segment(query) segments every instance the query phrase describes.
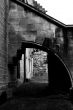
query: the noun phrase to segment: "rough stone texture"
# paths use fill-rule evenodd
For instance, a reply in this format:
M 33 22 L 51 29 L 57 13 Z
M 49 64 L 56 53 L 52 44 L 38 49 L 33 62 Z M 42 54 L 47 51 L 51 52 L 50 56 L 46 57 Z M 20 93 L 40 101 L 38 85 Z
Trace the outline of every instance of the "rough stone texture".
M 33 69 L 34 73 L 32 74 L 40 76 L 39 75 L 47 74 L 47 70 L 49 68 L 46 68 L 47 62 L 45 64 L 45 61 L 47 61 L 47 53 L 46 53 L 42 51 L 37 51 L 39 52 L 35 52 L 33 56 Z M 47 75 L 47 76 L 48 76 L 49 75 Z
M 43 42 L 45 38 L 46 37 L 50 38 L 52 36 L 54 37 L 53 33 L 55 33 L 52 31 L 56 28 L 56 26 L 52 24 L 53 26 L 53 30 L 51 29 L 52 25 L 51 27 L 51 24 L 42 18 L 38 16 L 31 12 L 27 12 L 29 11 L 23 9 L 23 8 L 12 3 L 10 7 L 8 21 L 8 41 L 9 39 L 8 44 L 8 64 L 11 63 L 12 63 L 13 57 L 16 56 L 17 52 L 17 50 L 21 48 L 21 45 L 22 41 L 31 41 L 36 42 L 42 44 L 43 44 Z M 13 77 L 15 77 L 14 75 Z
M 73 77 L 73 33 L 71 29 L 70 33 L 72 34 L 68 35 L 70 34 L 67 35 L 68 39 L 68 46 L 69 44 L 68 49 L 68 58 L 67 63 L 70 70 L 72 74 L 72 79 Z M 69 34 L 69 31 L 68 32 Z
M 9 24 L 9 28 L 8 32 L 9 36 L 7 37 L 9 37 L 8 52 L 8 61 L 10 62 L 12 61 L 12 57 L 15 56 L 16 56 L 17 50 L 21 48 L 21 45 L 22 41 L 31 41 L 39 43 L 42 45 L 43 44 L 45 44 L 45 46 L 49 47 L 49 45 L 51 45 L 50 47 L 57 51 L 61 56 L 62 54 L 62 57 L 64 57 L 63 55 L 63 51 L 64 52 L 62 47 L 63 47 L 61 40 L 63 39 L 59 39 L 59 36 L 62 36 L 63 31 L 64 30 L 60 28 L 53 24 L 48 21 L 47 21 L 41 17 L 36 15 L 35 13 L 31 12 L 30 11 L 25 9 L 24 7 L 24 9 L 21 7 L 14 4 L 11 4 L 14 5 L 14 9 L 13 6 L 10 7 L 9 16 L 9 21 L 8 19 Z M 68 57 L 65 56 L 65 58 L 63 58 L 65 62 L 68 65 L 71 72 L 72 74 L 73 72 L 72 73 L 73 69 L 72 71 L 73 68 L 72 63 L 73 59 L 72 54 L 73 56 L 73 51 L 71 48 L 71 52 L 69 49 L 68 53 Z M 58 28 L 62 31 L 56 33 L 56 28 Z M 55 43 L 54 40 L 55 42 L 55 37 L 56 38 L 57 38 Z M 65 38 L 65 36 L 62 37 Z M 49 41 L 50 38 L 50 43 Z M 46 41 L 45 39 L 46 37 Z M 56 45 L 57 43 L 57 47 Z
M 16 5 L 14 9 L 10 8 L 9 15 L 9 43 L 10 41 L 9 45 L 9 49 L 11 45 L 11 48 L 14 44 L 15 48 L 15 52 L 14 49 L 12 49 L 13 55 L 14 53 L 13 57 L 17 51 L 18 47 L 19 49 L 21 45 L 18 45 L 21 44 L 21 42 L 25 40 L 30 41 L 31 41 L 43 44 L 43 42 L 46 36 L 48 38 L 54 37 L 54 31 L 56 27 L 56 26 L 47 21 L 31 12 L 28 12 L 21 7 Z M 11 50 L 10 48 L 9 51 L 9 57 L 11 52 Z M 17 41 L 19 43 L 17 44 Z M 19 34 L 19 38 L 18 36 Z M 15 40 L 16 42 L 14 42 Z M 18 46 L 15 46 L 16 45 Z
M 6 0 L 0 0 L 0 89 L 1 87 L 6 85 L 8 81 L 7 68 L 7 41 L 6 30 L 5 27 L 6 29 L 5 23 L 6 23 L 5 19 L 6 15 L 5 17 L 6 11 L 5 12 L 6 8 Z

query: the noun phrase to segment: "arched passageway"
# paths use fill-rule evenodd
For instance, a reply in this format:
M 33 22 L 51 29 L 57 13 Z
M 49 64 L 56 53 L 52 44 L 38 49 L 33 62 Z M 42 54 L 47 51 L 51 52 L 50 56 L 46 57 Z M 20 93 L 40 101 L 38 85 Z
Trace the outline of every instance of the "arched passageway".
M 16 67 L 18 68 L 17 71 L 19 68 L 19 60 L 20 60 L 23 53 L 24 57 L 24 75 L 23 73 L 24 77 L 23 82 L 26 82 L 26 67 L 25 69 L 26 62 L 25 64 L 26 54 L 25 56 L 26 52 L 26 48 L 33 48 L 33 47 L 44 51 L 47 52 L 47 57 L 48 71 L 48 83 L 49 81 L 48 85 L 49 85 L 48 87 L 53 90 L 56 90 L 69 91 L 69 90 L 72 86 L 72 81 L 71 83 L 72 78 L 70 73 L 66 66 L 62 60 L 55 52 L 51 50 L 46 48 L 46 47 L 41 46 L 41 45 L 30 42 L 26 42 L 22 43 L 21 49 L 17 51 L 17 55 L 14 57 L 13 58 L 13 63 L 8 65 L 10 70 L 10 74 L 14 75 L 13 76 L 13 77 L 12 81 L 13 80 L 15 76 L 17 80 L 18 76 L 19 78 L 20 76 L 19 70 L 16 75 L 15 71 L 15 67 Z

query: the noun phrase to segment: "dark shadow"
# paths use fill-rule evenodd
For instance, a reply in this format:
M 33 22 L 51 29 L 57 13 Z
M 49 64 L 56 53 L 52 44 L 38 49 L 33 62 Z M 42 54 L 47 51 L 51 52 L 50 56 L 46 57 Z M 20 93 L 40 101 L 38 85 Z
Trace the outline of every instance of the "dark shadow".
M 0 105 L 4 104 L 7 100 L 7 95 L 5 90 L 4 93 L 3 91 L 0 97 Z
M 48 87 L 47 87 L 42 91 L 39 89 L 39 92 L 33 93 L 31 90 L 30 94 L 31 96 L 31 94 L 35 94 L 37 96 L 38 94 L 42 95 L 41 94 L 45 95 L 44 94 L 50 95 L 49 94 L 61 93 L 65 93 L 66 94 L 70 92 L 70 88 L 72 87 L 70 73 L 68 70 L 67 66 L 66 66 L 61 58 L 53 51 L 45 47 L 35 43 L 30 42 L 26 42 L 22 43 L 22 45 L 21 50 L 18 50 L 17 55 L 17 56 L 14 61 L 15 62 L 14 64 L 20 60 L 20 57 L 23 52 L 24 54 L 24 49 L 27 48 L 34 48 L 32 47 L 39 49 L 40 49 L 48 53 L 48 72 L 49 76 L 48 74 L 49 78 L 48 77 L 49 81 Z M 30 93 L 25 90 L 25 87 L 24 88 L 24 90 L 20 89 L 21 87 L 23 88 L 22 86 L 16 91 L 20 90 L 19 91 L 21 92 L 17 92 L 13 93 L 16 94 L 18 93 L 19 95 L 23 90 L 23 95 L 24 94 L 30 95 L 29 94 Z M 32 86 L 31 86 L 30 85 L 29 89 L 27 89 L 29 92 L 30 88 L 32 88 Z M 38 90 L 38 89 L 34 89 L 37 90 Z M 38 86 L 37 84 L 36 86 Z
M 72 87 L 70 76 L 70 74 L 67 67 L 66 66 L 60 57 L 54 53 L 53 54 L 50 50 L 48 56 L 48 68 L 50 80 L 50 87 L 53 89 L 59 90 L 67 92 L 69 92 L 71 87 Z

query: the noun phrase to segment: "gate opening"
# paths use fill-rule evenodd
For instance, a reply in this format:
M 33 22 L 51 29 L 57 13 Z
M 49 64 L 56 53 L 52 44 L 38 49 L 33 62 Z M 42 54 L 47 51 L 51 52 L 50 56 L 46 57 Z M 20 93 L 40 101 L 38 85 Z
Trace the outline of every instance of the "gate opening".
M 20 61 L 20 70 L 19 68 L 20 72 L 19 71 L 20 75 L 20 78 L 21 82 L 24 82 L 24 79 L 27 79 L 25 80 L 37 83 L 48 83 L 48 69 L 47 56 L 47 52 L 43 51 L 39 49 L 33 48 L 26 48 L 25 55 L 23 53 Z M 24 73 L 25 70 L 26 73 Z M 25 74 L 27 75 L 24 75 Z M 24 78 L 25 77 L 27 78 Z

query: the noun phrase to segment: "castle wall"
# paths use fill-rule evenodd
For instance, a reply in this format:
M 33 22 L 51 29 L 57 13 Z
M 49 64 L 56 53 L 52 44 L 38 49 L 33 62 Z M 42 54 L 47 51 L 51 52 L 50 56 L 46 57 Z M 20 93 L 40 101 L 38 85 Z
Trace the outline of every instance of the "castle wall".
M 8 43 L 7 38 L 7 24 L 6 26 L 7 20 L 7 0 L 0 0 L 0 88 L 6 85 L 8 81 L 8 77 L 7 68 L 7 56 L 8 52 L 6 51 L 8 51 L 7 46 L 7 41 Z
M 59 27 L 54 24 L 53 24 L 40 16 L 37 15 L 29 10 L 17 5 L 18 4 L 12 4 L 14 5 L 14 9 L 12 5 L 11 6 L 9 11 L 8 28 L 9 26 L 8 35 L 9 40 L 8 49 L 8 62 L 12 62 L 13 55 L 14 56 L 16 56 L 17 50 L 21 48 L 21 46 L 22 42 L 26 41 L 30 41 L 38 43 L 45 46 L 49 48 L 49 47 L 53 49 L 58 53 L 59 53 L 60 57 L 61 55 L 67 65 L 69 65 L 71 63 L 70 60 L 71 55 L 69 49 L 67 53 L 68 54 L 66 57 L 66 54 L 64 55 L 65 52 L 64 51 L 66 47 L 67 46 L 65 45 L 70 46 L 66 44 L 69 43 L 65 41 L 67 41 L 66 38 L 68 37 L 66 33 L 65 35 L 65 30 Z

